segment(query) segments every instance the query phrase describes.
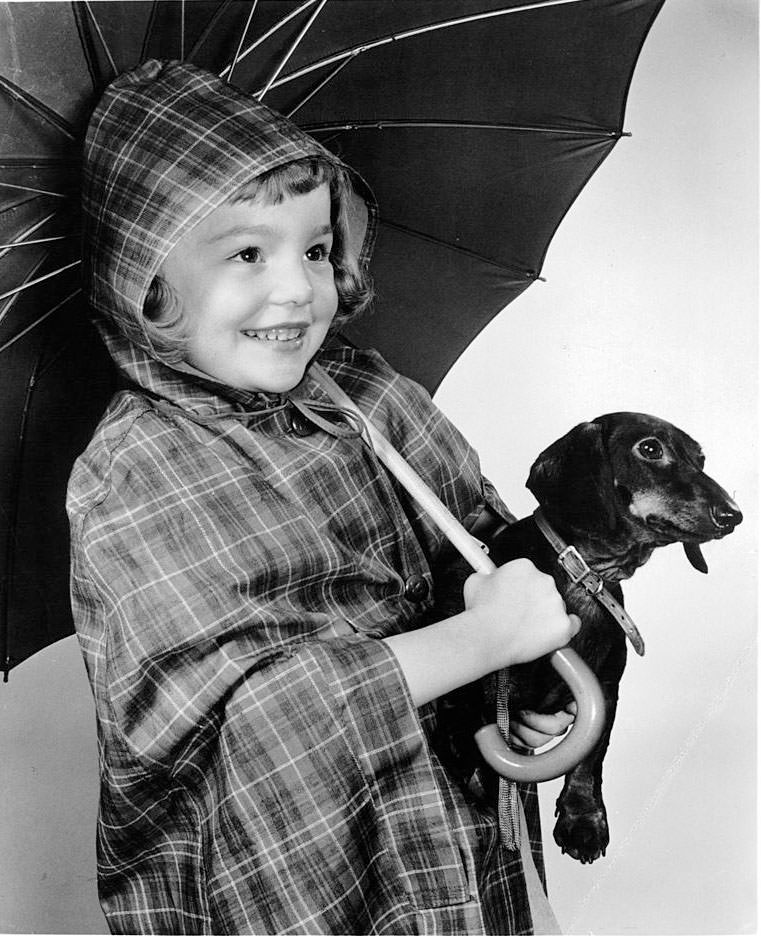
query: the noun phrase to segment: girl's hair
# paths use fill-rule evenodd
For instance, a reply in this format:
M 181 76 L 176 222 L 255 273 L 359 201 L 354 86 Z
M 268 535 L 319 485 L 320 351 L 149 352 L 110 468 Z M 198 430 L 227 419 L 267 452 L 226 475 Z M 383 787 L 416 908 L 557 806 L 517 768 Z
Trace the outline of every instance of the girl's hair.
M 331 328 L 335 330 L 361 313 L 371 304 L 373 296 L 372 283 L 368 272 L 361 267 L 350 245 L 348 209 L 352 188 L 347 170 L 327 158 L 308 157 L 274 169 L 245 184 L 227 200 L 231 204 L 260 197 L 265 204 L 279 204 L 285 197 L 306 194 L 324 184 L 329 184 L 333 243 L 330 255 L 338 296 L 338 310 Z M 167 363 L 176 363 L 182 360 L 188 336 L 187 319 L 178 296 L 158 273 L 150 284 L 144 303 L 145 330 L 157 355 Z

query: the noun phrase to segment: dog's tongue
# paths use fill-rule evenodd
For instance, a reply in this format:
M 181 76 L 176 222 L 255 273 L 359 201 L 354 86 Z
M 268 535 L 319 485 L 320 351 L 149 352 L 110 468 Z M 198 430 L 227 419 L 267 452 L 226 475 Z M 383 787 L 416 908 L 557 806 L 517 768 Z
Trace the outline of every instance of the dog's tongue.
M 683 543 L 684 550 L 687 557 L 692 566 L 697 570 L 703 573 L 708 573 L 708 568 L 701 551 L 699 544 L 695 543 Z

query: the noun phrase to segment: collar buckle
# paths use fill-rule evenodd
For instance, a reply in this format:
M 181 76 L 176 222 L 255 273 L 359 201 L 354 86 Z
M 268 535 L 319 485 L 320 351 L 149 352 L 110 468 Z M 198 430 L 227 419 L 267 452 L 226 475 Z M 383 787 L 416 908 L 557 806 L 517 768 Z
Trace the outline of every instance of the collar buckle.
M 589 594 L 597 595 L 602 592 L 604 585 L 602 578 L 590 568 L 586 561 L 573 545 L 567 545 L 558 555 L 558 562 L 569 576 L 574 585 L 582 584 Z
M 534 518 L 538 528 L 550 544 L 558 556 L 558 562 L 575 585 L 581 584 L 599 603 L 603 605 L 622 628 L 637 653 L 642 656 L 645 650 L 644 642 L 636 626 L 621 604 L 605 589 L 602 577 L 591 569 L 585 560 L 573 545 L 568 545 L 554 530 L 548 522 L 541 509 L 537 508 L 534 512 Z

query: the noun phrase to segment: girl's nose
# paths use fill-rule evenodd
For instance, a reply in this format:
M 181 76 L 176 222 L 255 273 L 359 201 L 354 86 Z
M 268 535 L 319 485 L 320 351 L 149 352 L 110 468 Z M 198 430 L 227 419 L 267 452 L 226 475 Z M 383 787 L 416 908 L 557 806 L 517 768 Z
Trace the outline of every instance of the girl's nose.
M 313 300 L 313 286 L 307 270 L 301 258 L 295 262 L 291 261 L 282 263 L 274 272 L 275 278 L 271 296 L 273 302 L 277 304 L 288 304 L 298 306 L 304 306 Z

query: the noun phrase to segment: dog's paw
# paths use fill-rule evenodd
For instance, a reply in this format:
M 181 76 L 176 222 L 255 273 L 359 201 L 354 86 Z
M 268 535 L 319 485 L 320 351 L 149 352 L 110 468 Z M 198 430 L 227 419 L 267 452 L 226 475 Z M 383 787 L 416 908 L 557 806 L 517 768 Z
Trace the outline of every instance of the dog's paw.
M 609 841 L 609 832 L 606 813 L 603 805 L 593 805 L 583 810 L 571 810 L 559 803 L 555 814 L 559 816 L 554 831 L 554 839 L 563 852 L 584 864 L 591 863 L 605 854 Z

